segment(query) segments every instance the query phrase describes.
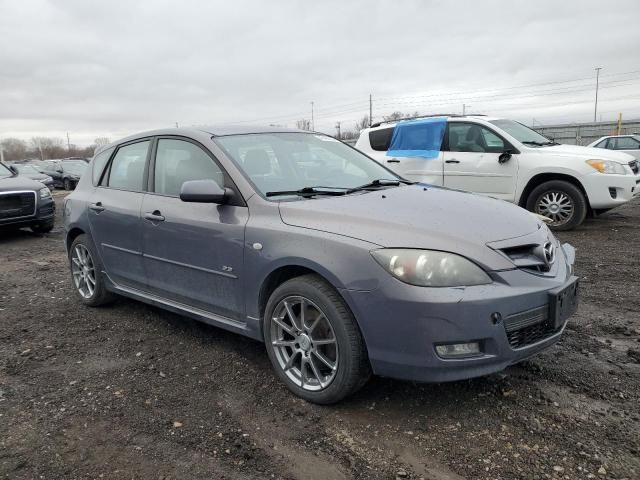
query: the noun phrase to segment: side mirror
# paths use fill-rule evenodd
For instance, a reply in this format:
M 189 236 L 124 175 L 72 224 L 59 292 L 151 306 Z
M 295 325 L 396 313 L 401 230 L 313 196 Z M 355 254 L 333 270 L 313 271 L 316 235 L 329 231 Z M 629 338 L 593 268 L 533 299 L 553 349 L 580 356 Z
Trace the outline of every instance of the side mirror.
M 183 183 L 180 194 L 180 199 L 185 202 L 206 203 L 225 204 L 230 197 L 232 193 L 230 189 L 220 187 L 214 180 L 191 180 Z
M 500 164 L 503 164 L 510 160 L 512 156 L 512 154 L 511 150 L 505 150 L 498 158 L 498 160 Z
M 56 172 L 61 174 L 63 173 L 63 169 L 58 168 L 57 170 L 56 168 Z

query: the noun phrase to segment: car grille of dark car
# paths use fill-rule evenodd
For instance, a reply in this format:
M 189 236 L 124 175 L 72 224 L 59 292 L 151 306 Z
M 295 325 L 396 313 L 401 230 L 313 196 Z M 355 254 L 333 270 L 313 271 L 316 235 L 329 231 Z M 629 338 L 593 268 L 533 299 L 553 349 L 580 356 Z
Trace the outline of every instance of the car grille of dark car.
M 536 254 L 536 249 L 539 249 L 539 245 L 531 244 L 505 248 L 501 250 L 518 268 L 543 273 L 550 272 L 551 264 L 544 261 L 541 257 Z
M 543 340 L 559 332 L 561 328 L 555 328 L 549 314 L 549 305 L 544 306 L 518 313 L 510 316 L 505 319 L 504 324 L 509 343 L 512 348 L 519 348 L 528 346 Z
M 9 219 L 30 216 L 35 214 L 35 204 L 36 200 L 35 196 L 35 192 L 9 192 L 7 193 L 0 193 L 0 220 L 4 220 Z
M 636 160 L 629 162 L 629 166 L 630 166 L 634 174 L 638 174 L 640 170 L 640 162 L 639 162 Z

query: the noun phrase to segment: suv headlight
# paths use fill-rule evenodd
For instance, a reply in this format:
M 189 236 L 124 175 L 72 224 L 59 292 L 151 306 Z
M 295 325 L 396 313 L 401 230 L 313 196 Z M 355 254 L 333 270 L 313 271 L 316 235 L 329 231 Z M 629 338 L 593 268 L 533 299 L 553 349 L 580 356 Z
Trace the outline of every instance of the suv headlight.
M 619 163 L 606 160 L 602 160 L 592 159 L 590 160 L 586 160 L 586 163 L 593 168 L 601 173 L 608 174 L 617 174 L 624 175 L 627 173 L 623 165 Z
M 491 278 L 479 267 L 464 257 L 451 253 L 439 251 L 411 249 L 379 249 L 370 251 L 375 260 L 392 275 L 401 281 L 412 285 L 430 287 L 450 287 L 480 285 L 492 283 Z
M 39 190 L 39 196 L 42 200 L 43 199 L 51 198 L 51 193 L 49 189 L 49 188 L 46 187 Z

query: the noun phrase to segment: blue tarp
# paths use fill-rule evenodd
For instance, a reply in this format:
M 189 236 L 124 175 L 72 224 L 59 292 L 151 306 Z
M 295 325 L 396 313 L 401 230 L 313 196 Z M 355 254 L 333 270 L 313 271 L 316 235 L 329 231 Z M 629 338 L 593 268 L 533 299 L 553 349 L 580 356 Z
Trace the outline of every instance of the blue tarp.
M 396 125 L 389 148 L 386 155 L 396 157 L 411 157 L 434 158 L 439 156 L 440 150 L 446 127 L 447 117 L 432 117 L 428 118 L 400 122 Z

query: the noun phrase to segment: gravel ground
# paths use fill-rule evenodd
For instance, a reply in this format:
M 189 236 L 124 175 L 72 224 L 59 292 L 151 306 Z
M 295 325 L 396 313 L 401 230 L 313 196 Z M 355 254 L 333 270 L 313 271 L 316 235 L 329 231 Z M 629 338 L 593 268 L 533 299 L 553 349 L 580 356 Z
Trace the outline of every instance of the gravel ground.
M 333 407 L 311 406 L 291 395 L 273 376 L 264 348 L 255 342 L 125 298 L 108 308 L 86 308 L 73 296 L 60 226 L 44 237 L 25 231 L 0 234 L 0 478 L 23 479 L 127 478 L 176 479 L 385 479 L 404 478 L 445 479 L 640 478 L 640 204 L 639 200 L 559 236 L 578 248 L 578 273 L 582 278 L 582 304 L 558 345 L 526 362 L 489 377 L 446 384 L 424 385 L 374 378 L 360 393 Z

